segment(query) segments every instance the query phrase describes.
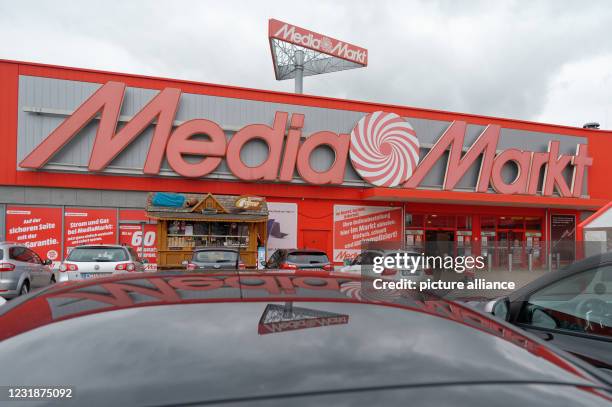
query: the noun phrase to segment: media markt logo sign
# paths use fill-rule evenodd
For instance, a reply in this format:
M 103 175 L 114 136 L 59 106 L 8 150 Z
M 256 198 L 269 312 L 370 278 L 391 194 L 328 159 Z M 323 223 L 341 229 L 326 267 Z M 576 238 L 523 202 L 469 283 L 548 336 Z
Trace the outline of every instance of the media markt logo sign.
M 191 178 L 207 177 L 225 160 L 230 171 L 236 178 L 244 181 L 293 182 L 296 171 L 303 182 L 316 185 L 343 185 L 348 158 L 356 172 L 367 182 L 377 187 L 418 188 L 437 162 L 445 162 L 445 172 L 441 189 L 454 190 L 465 174 L 474 166 L 479 171 L 474 192 L 488 192 L 491 186 L 496 193 L 552 196 L 555 191 L 562 197 L 581 197 L 586 169 L 594 163 L 587 150 L 587 144 L 577 144 L 575 155 L 560 154 L 560 140 L 549 140 L 547 151 L 533 151 L 510 148 L 497 152 L 502 127 L 495 124 L 488 125 L 470 146 L 463 145 L 468 124 L 464 121 L 453 121 L 435 141 L 425 156 L 420 158 L 421 147 L 416 132 L 409 122 L 395 113 L 379 111 L 368 113 L 357 122 L 349 135 L 325 130 L 303 135 L 305 114 L 276 111 L 272 124 L 247 124 L 228 139 L 223 128 L 212 120 L 197 118 L 186 121 L 177 126 L 173 125 L 182 93 L 180 89 L 166 87 L 154 97 L 122 127 L 117 130 L 126 84 L 118 82 L 108 82 L 95 92 L 19 163 L 20 168 L 41 169 L 90 122 L 99 116 L 99 122 L 87 169 L 91 171 L 102 171 L 147 128 L 152 126 L 154 130 L 142 169 L 144 175 L 158 175 L 165 158 L 175 174 Z M 241 160 L 241 152 L 255 138 L 264 142 L 269 146 L 268 157 L 258 166 L 249 166 Z M 327 147 L 333 151 L 335 159 L 327 170 L 317 170 L 310 164 L 312 153 L 320 147 Z M 503 169 L 511 161 L 518 169 L 513 180 L 505 180 Z M 185 159 L 189 154 L 203 158 L 196 162 Z M 567 182 L 564 175 L 565 170 L 571 171 L 571 183 Z M 209 140 L 195 139 L 201 134 L 207 135 Z
M 351 132 L 350 151 L 350 157 L 353 167 L 363 179 L 376 186 L 389 187 L 394 187 L 404 183 L 412 174 L 419 162 L 419 143 L 415 131 L 409 123 L 396 114 L 378 111 L 366 115 L 360 120 Z
M 285 41 L 317 51 L 321 51 L 334 56 L 361 64 L 367 64 L 367 50 L 342 41 L 336 40 L 320 34 L 286 23 L 275 20 L 271 20 L 271 37 Z

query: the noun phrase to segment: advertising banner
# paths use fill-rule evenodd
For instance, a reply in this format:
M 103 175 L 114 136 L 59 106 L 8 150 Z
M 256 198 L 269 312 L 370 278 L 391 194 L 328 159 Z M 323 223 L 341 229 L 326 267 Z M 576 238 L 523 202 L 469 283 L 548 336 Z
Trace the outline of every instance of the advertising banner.
M 64 215 L 64 234 L 65 256 L 75 247 L 79 245 L 92 244 L 116 244 L 117 240 L 117 211 L 113 209 L 70 208 L 66 208 Z
M 278 249 L 284 249 L 297 248 L 297 204 L 293 203 L 267 202 L 269 214 L 267 228 L 268 237 L 267 238 L 267 254 L 268 258 Z
M 156 262 L 157 256 L 157 232 L 156 221 L 147 218 L 145 210 L 129 209 L 121 209 L 119 213 L 120 222 L 119 229 L 119 240 L 120 244 L 129 245 L 135 249 L 141 259 L 146 260 L 145 270 L 150 271 L 157 271 L 157 266 Z
M 575 257 L 575 243 L 576 223 L 576 219 L 574 215 L 556 215 L 551 215 L 551 252 L 554 256 L 559 254 L 561 261 L 573 261 Z
M 149 271 L 153 271 L 157 270 L 156 258 L 157 254 L 156 236 L 157 228 L 156 224 L 120 224 L 119 227 L 120 234 L 119 239 L 120 244 L 128 245 L 134 248 L 141 259 L 146 260 L 145 270 Z
M 37 253 L 43 261 L 47 259 L 52 260 L 54 264 L 61 261 L 61 235 L 62 213 L 61 208 L 43 207 L 13 206 L 7 206 L 6 211 L 6 239 L 13 242 L 22 243 Z
M 269 19 L 269 39 L 273 38 L 309 49 L 338 58 L 353 62 L 362 66 L 367 66 L 368 60 L 368 53 L 367 49 L 321 34 L 287 23 L 273 19 Z
M 334 222 L 333 233 L 334 239 L 333 262 L 342 262 L 359 254 L 362 242 L 402 241 L 402 207 L 363 206 L 341 205 L 334 205 Z

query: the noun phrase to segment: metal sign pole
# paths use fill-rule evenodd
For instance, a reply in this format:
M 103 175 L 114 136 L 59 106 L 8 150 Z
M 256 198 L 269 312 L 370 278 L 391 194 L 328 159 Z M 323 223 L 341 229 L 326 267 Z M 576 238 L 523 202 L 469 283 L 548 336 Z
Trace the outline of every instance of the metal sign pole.
M 303 94 L 303 83 L 304 61 L 304 52 L 300 50 L 296 50 L 294 55 L 295 61 L 295 93 L 299 94 Z

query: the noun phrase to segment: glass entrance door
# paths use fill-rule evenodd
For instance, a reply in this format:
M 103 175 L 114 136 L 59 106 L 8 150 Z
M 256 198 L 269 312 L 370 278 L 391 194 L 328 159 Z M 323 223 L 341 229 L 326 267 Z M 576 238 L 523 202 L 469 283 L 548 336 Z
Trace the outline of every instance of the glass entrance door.
M 525 266 L 525 234 L 523 230 L 510 230 L 498 229 L 497 234 L 498 240 L 496 253 L 497 255 L 496 264 L 503 268 L 507 268 L 511 260 L 512 262 L 512 268 Z
M 454 256 L 455 254 L 454 246 L 455 240 L 455 231 L 437 230 L 426 230 L 426 242 L 428 255 L 437 256 Z

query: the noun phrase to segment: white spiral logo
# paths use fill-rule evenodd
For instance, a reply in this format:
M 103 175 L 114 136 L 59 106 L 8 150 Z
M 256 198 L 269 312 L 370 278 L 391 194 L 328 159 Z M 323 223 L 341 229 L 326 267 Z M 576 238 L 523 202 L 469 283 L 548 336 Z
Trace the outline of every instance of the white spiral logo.
M 409 123 L 396 114 L 381 111 L 377 111 L 362 117 L 351 132 L 350 157 L 353 167 L 363 179 L 377 186 L 388 187 L 394 187 L 403 183 L 411 176 L 419 161 L 419 153 L 420 147 L 415 131 Z
M 331 39 L 330 39 L 327 37 L 323 37 L 321 40 L 321 49 L 325 52 L 330 52 L 332 51 L 332 47 L 333 45 Z

